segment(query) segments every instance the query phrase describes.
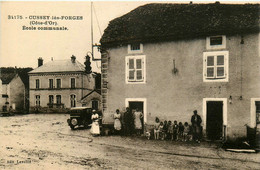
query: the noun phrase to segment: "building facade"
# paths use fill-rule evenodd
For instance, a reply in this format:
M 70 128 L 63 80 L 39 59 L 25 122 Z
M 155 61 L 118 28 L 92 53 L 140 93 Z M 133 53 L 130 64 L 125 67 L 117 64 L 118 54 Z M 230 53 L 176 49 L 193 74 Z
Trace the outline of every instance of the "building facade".
M 197 110 L 203 121 L 202 124 L 205 137 L 212 140 L 227 139 L 235 139 L 246 136 L 246 129 L 245 124 L 252 127 L 259 127 L 260 90 L 260 58 L 259 5 L 197 4 L 149 4 L 140 7 L 123 16 L 111 21 L 101 39 L 103 51 L 102 56 L 102 105 L 105 123 L 113 123 L 112 115 L 116 109 L 124 110 L 127 106 L 132 110 L 138 108 L 144 112 L 143 125 L 153 125 L 156 117 L 161 120 L 167 120 L 190 123 L 193 110 Z
M 81 99 L 95 88 L 95 82 L 93 74 L 86 74 L 85 69 L 83 65 L 77 61 L 75 56 L 72 56 L 70 60 L 63 60 L 51 61 L 45 64 L 44 65 L 41 57 L 38 61 L 39 67 L 30 72 L 29 71 L 30 89 L 30 112 L 40 111 L 41 112 L 66 112 L 69 108 L 73 107 L 82 106 L 80 102 Z

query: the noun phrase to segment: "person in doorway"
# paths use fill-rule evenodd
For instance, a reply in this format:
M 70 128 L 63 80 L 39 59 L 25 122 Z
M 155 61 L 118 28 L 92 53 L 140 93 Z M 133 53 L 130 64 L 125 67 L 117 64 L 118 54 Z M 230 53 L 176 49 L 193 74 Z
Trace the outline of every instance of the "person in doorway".
M 114 117 L 114 129 L 117 135 L 118 134 L 119 134 L 121 130 L 121 122 L 120 118 L 121 120 L 121 115 L 119 111 L 119 109 L 117 109 L 115 114 L 113 115 Z
M 193 112 L 194 114 L 191 118 L 192 127 L 193 133 L 193 140 L 199 143 L 200 143 L 201 137 L 201 124 L 202 120 L 200 116 L 197 114 L 197 110 L 194 110 Z
M 95 111 L 97 110 L 93 110 L 92 112 L 92 116 L 91 117 L 92 123 L 91 130 L 90 131 L 93 136 L 101 135 L 100 134 L 99 120 L 99 116 L 97 112 Z
M 143 117 L 143 113 L 140 111 L 139 110 L 137 107 L 136 110 L 134 113 L 135 119 L 134 118 L 135 122 L 134 120 L 135 124 L 135 128 L 137 135 L 140 135 L 141 133 L 142 128 L 142 124 L 141 120 Z

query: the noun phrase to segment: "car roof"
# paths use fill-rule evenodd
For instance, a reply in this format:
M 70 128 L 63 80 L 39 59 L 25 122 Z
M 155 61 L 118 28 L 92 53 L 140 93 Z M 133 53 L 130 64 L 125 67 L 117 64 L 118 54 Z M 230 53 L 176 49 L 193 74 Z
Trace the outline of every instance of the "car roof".
M 82 110 L 87 109 L 91 109 L 93 108 L 85 107 L 74 107 L 69 110 Z

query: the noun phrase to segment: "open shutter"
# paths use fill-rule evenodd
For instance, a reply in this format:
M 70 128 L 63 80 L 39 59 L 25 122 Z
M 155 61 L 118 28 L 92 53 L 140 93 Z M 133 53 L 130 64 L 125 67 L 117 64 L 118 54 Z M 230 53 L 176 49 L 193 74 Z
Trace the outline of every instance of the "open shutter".
M 214 78 L 215 76 L 214 60 L 214 56 L 207 56 L 206 59 L 206 77 L 209 78 Z

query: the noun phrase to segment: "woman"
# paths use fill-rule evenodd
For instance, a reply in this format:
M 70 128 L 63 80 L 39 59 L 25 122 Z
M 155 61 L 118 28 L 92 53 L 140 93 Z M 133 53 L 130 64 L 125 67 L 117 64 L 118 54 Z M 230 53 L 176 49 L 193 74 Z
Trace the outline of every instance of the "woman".
M 99 116 L 95 110 L 94 109 L 91 117 L 92 122 L 91 133 L 93 136 L 101 134 L 100 133 L 99 120 Z
M 115 114 L 114 115 L 114 128 L 117 133 L 119 133 L 119 132 L 121 129 L 121 123 L 120 118 L 121 120 L 121 115 L 119 111 L 119 109 L 117 109 Z
M 139 135 L 141 134 L 142 127 L 142 123 L 141 120 L 143 117 L 142 111 L 141 113 L 138 108 L 137 108 L 135 112 L 134 111 L 135 121 L 135 128 L 138 136 Z

